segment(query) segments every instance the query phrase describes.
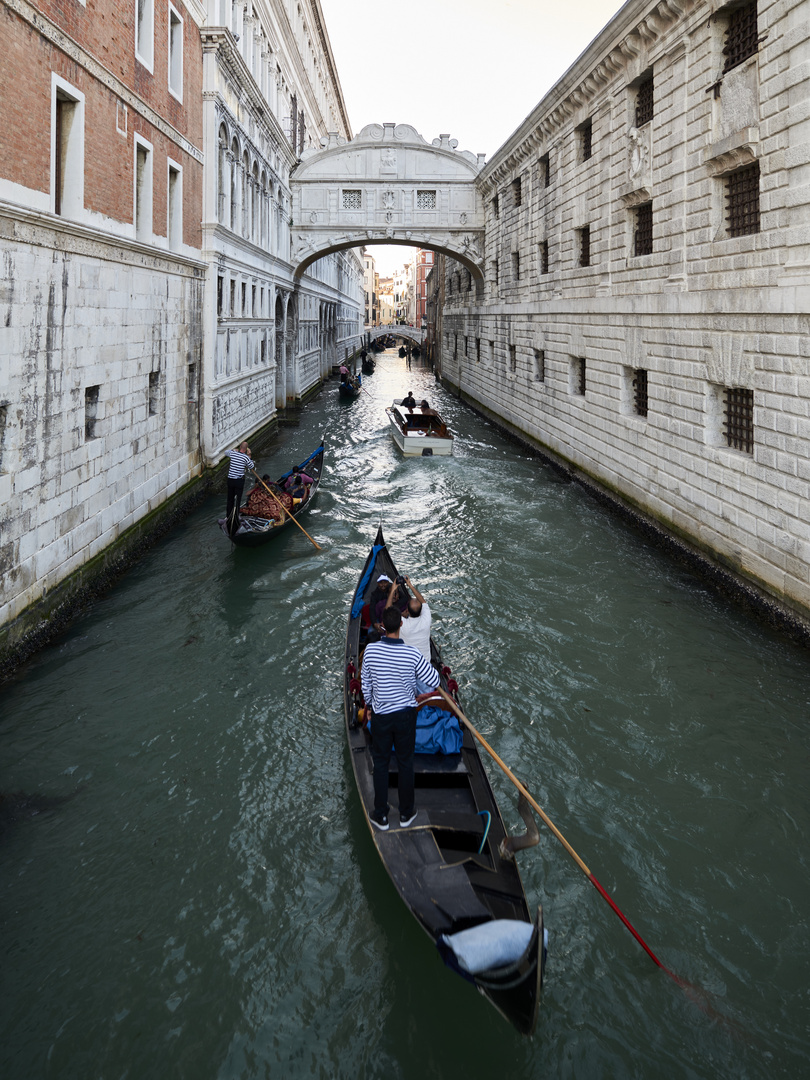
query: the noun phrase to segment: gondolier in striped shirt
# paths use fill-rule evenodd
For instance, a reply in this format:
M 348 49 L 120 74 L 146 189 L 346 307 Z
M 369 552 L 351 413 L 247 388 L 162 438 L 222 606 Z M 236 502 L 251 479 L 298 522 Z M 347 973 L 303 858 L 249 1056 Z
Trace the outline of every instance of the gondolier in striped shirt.
M 417 692 L 426 688 L 434 689 L 440 684 L 440 675 L 418 650 L 402 641 L 399 636 L 402 617 L 398 607 L 390 606 L 383 611 L 382 621 L 386 636 L 367 645 L 363 657 L 361 681 L 363 695 L 372 710 L 371 732 L 375 805 L 371 820 L 375 827 L 383 831 L 388 829 L 388 808 L 389 768 L 392 746 L 397 756 L 400 827 L 408 827 L 416 816 L 414 797 L 414 754 L 417 706 Z
M 250 470 L 255 470 L 255 465 L 250 456 L 251 452 L 248 443 L 244 440 L 237 449 L 227 451 L 226 454 L 230 459 L 227 482 L 227 505 L 226 516 L 229 534 L 233 535 L 239 527 L 239 509 L 244 487 L 246 473 Z

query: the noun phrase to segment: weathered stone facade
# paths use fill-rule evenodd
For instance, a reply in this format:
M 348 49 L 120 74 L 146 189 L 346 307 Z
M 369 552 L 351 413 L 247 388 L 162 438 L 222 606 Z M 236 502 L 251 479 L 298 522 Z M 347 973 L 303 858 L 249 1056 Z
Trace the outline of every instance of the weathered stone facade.
M 488 207 L 485 287 L 478 292 L 463 266 L 447 264 L 440 361 L 442 378 L 482 411 L 587 476 L 806 617 L 810 614 L 810 531 L 806 511 L 810 489 L 810 99 L 810 5 L 804 0 L 761 0 L 752 7 L 685 0 L 627 3 L 482 171 L 478 184 Z

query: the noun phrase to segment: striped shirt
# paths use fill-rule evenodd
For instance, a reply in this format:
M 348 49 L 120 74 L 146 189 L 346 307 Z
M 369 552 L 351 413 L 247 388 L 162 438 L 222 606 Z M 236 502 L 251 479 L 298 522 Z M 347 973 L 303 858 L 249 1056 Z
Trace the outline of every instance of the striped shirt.
M 440 675 L 418 650 L 399 639 L 385 638 L 367 645 L 363 658 L 361 680 L 362 692 L 366 701 L 371 703 L 373 713 L 383 715 L 416 706 L 417 681 L 434 690 L 440 684 Z
M 228 472 L 228 479 L 243 479 L 248 470 L 255 470 L 255 463 L 245 454 L 237 450 L 230 450 L 225 453 L 230 458 L 230 462 Z

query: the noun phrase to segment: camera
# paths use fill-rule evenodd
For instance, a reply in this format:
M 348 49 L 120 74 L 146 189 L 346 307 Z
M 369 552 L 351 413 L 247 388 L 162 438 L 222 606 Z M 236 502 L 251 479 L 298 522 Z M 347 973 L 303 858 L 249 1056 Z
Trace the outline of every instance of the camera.
M 404 586 L 406 584 L 406 580 L 404 576 L 398 575 L 395 580 L 395 583 L 400 586 Z

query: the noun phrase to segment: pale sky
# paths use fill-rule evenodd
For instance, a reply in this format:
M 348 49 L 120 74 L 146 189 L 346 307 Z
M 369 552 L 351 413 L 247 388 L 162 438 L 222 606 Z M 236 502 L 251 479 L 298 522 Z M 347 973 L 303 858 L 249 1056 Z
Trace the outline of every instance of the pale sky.
M 401 4 L 367 0 L 320 0 L 353 133 L 370 123 L 410 123 L 429 142 L 443 132 L 458 140 L 458 149 L 492 156 L 623 4 L 618 0 L 576 0 L 570 4 L 549 0 L 406 0 Z M 371 248 L 380 274 L 389 274 L 407 260 L 408 248 L 375 246 Z

